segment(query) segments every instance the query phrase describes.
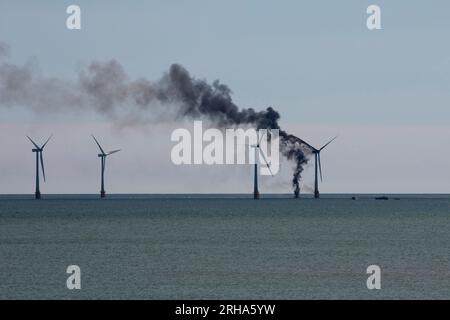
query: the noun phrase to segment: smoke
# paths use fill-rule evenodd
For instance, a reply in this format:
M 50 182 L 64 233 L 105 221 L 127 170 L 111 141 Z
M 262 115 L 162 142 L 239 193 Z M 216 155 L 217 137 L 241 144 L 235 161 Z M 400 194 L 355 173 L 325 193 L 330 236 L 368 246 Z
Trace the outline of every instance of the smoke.
M 159 120 L 160 114 L 172 108 L 175 118 L 206 118 L 223 128 L 242 125 L 249 125 L 259 129 L 280 129 L 280 152 L 288 159 L 295 163 L 292 183 L 296 196 L 300 190 L 299 183 L 304 166 L 307 162 L 304 143 L 301 139 L 282 130 L 279 125 L 280 114 L 271 107 L 258 112 L 252 108 L 240 108 L 233 102 L 230 88 L 216 80 L 211 84 L 204 80 L 196 79 L 181 65 L 175 63 L 156 83 L 146 79 L 130 80 L 120 64 L 116 60 L 105 63 L 94 62 L 80 71 L 76 81 L 46 77 L 41 74 L 35 62 L 30 62 L 22 66 L 5 63 L 0 65 L 0 106 L 25 106 L 36 111 L 59 112 L 86 110 L 92 110 L 109 118 L 121 121 L 125 119 L 126 125 L 132 126 L 142 121 Z M 9 51 L 8 47 L 0 43 L 0 57 Z

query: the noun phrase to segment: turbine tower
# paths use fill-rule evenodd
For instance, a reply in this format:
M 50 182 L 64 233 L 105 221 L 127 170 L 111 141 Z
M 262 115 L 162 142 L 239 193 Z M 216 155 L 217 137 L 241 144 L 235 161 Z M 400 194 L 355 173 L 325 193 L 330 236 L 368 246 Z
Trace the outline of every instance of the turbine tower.
M 27 137 L 31 142 L 34 146 L 35 148 L 32 149 L 32 152 L 36 153 L 36 182 L 35 195 L 35 199 L 41 199 L 39 175 L 39 168 L 41 165 L 42 171 L 42 173 L 44 181 L 44 183 L 46 179 L 45 174 L 45 170 L 43 158 L 43 152 L 44 148 L 50 140 L 52 138 L 52 134 L 40 148 L 28 135 Z
M 310 147 L 315 157 L 315 181 L 314 194 L 314 198 L 320 198 L 319 188 L 318 183 L 318 177 L 320 172 L 320 179 L 322 182 L 322 169 L 321 165 L 320 152 L 327 147 L 330 143 L 334 141 L 337 137 L 335 137 L 332 139 L 322 147 L 319 149 L 317 149 L 309 144 L 305 142 L 304 143 L 309 147 Z
M 106 161 L 106 157 L 117 152 L 122 151 L 120 150 L 121 149 L 108 152 L 105 152 L 93 134 L 92 136 L 93 138 L 99 148 L 101 153 L 99 154 L 98 155 L 98 156 L 101 160 L 101 189 L 100 194 L 101 198 L 104 198 L 106 194 L 105 192 L 104 183 L 104 177 Z
M 260 148 L 260 144 L 264 136 L 264 134 L 263 134 L 256 145 L 251 145 L 252 148 L 254 148 L 255 155 L 254 156 L 255 161 L 254 168 L 254 189 L 253 196 L 254 194 L 254 199 L 259 199 L 260 196 L 258 188 L 258 166 L 257 157 L 258 153 L 260 154 L 267 166 L 272 176 L 273 176 L 273 174 L 270 168 L 270 165 L 267 160 L 264 154 L 261 150 Z

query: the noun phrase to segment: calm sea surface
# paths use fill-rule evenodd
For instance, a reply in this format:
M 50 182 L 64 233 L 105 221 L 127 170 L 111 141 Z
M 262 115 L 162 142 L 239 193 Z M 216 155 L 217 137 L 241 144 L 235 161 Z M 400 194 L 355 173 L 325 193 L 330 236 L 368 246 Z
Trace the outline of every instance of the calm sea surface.
M 292 199 L 288 196 L 271 196 L 255 201 L 245 196 L 222 195 L 214 196 L 180 195 L 174 196 L 116 195 L 102 201 L 95 196 L 55 196 L 37 202 L 28 196 L 0 196 L 0 299 L 21 298 L 41 299 L 45 298 L 194 299 L 326 299 L 430 298 L 450 299 L 450 197 L 446 195 L 389 195 L 389 201 L 375 201 L 373 196 L 365 195 L 351 201 L 351 195 L 327 195 L 321 199 Z M 382 290 L 369 291 L 366 287 L 366 268 L 374 263 L 382 268 Z M 66 289 L 66 267 L 74 264 L 80 266 L 82 286 L 80 291 Z

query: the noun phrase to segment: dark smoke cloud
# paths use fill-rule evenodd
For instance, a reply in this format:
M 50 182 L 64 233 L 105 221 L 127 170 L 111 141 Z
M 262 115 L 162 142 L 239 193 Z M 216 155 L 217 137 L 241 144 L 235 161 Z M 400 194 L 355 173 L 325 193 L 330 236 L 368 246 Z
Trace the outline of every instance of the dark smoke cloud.
M 294 161 L 295 167 L 292 182 L 296 196 L 300 190 L 299 182 L 304 165 L 308 162 L 304 152 L 306 146 L 301 139 L 282 130 L 279 125 L 280 114 L 271 107 L 261 111 L 257 111 L 251 108 L 245 109 L 239 108 L 233 101 L 229 87 L 217 81 L 210 83 L 192 77 L 182 65 L 174 64 L 157 82 L 151 82 L 145 79 L 130 80 L 119 63 L 114 60 L 106 63 L 93 63 L 79 72 L 77 81 L 46 77 L 42 76 L 33 62 L 20 66 L 4 63 L 0 65 L 0 106 L 26 106 L 38 111 L 61 111 L 94 110 L 101 114 L 114 119 L 127 118 L 130 125 L 143 119 L 157 119 L 161 108 L 176 108 L 176 118 L 207 118 L 223 128 L 241 125 L 249 125 L 259 129 L 280 129 L 280 151 L 288 159 Z M 0 53 L 5 50 L 0 44 Z

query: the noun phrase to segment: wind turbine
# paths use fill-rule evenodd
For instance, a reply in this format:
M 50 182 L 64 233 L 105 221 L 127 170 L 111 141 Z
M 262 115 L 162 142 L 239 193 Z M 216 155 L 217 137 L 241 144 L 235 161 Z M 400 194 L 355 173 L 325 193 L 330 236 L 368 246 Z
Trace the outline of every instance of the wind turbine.
M 101 190 L 100 192 L 101 198 L 104 198 L 106 194 L 105 192 L 104 185 L 104 176 L 106 161 L 106 157 L 117 152 L 121 151 L 120 149 L 108 152 L 105 152 L 93 134 L 92 136 L 99 148 L 101 153 L 97 155 L 101 158 Z
M 322 172 L 320 156 L 320 152 L 324 149 L 332 142 L 338 137 L 336 136 L 323 146 L 319 149 L 317 149 L 309 144 L 303 141 L 307 146 L 311 148 L 312 152 L 315 156 L 315 180 L 314 197 L 319 199 L 320 195 L 318 185 L 318 176 L 320 171 L 320 179 L 322 182 Z
M 52 137 L 52 134 L 40 148 L 28 135 L 27 137 L 32 143 L 33 144 L 35 148 L 32 149 L 32 152 L 36 153 L 36 184 L 35 195 L 35 199 L 41 199 L 39 175 L 39 162 L 41 166 L 44 181 L 44 183 L 46 179 L 45 175 L 45 171 L 43 157 L 42 151 L 43 153 L 44 148 Z
M 254 171 L 254 199 L 259 199 L 260 193 L 259 195 L 258 184 L 258 163 L 256 159 L 257 159 L 258 151 L 261 156 L 266 164 L 272 176 L 273 176 L 273 174 L 270 168 L 270 165 L 267 160 L 264 154 L 261 150 L 260 148 L 260 144 L 264 136 L 264 133 L 259 139 L 258 143 L 255 145 L 251 145 L 250 147 L 254 148 L 255 153 L 254 160 L 255 158 Z

